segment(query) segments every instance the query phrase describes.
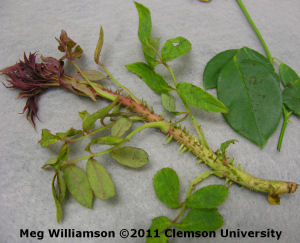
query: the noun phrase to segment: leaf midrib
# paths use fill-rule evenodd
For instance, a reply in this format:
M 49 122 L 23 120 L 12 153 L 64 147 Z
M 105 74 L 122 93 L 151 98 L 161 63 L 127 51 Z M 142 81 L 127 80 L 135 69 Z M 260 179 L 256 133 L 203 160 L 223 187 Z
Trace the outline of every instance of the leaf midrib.
M 259 133 L 260 138 L 262 139 L 263 143 L 262 145 L 264 145 L 265 140 L 262 136 L 262 133 L 259 127 L 258 128 L 258 124 L 256 116 L 254 112 L 254 110 L 248 90 L 243 76 L 237 61 L 237 56 L 235 55 L 233 59 L 234 61 L 234 63 L 236 67 L 241 78 L 244 89 L 246 92 L 248 100 L 249 105 L 250 103 L 251 112 L 253 116 L 255 121 L 255 125 Z

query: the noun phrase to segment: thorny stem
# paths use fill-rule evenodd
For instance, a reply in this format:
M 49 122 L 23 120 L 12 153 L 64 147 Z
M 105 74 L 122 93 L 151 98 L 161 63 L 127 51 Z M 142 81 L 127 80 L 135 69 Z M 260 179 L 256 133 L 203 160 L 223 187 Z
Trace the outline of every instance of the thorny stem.
M 285 131 L 287 124 L 288 124 L 289 118 L 292 114 L 292 112 L 287 112 L 287 111 L 284 105 L 283 106 L 283 122 L 279 138 L 277 148 L 278 151 L 282 150 L 281 149 L 282 143 Z
M 250 24 L 255 32 L 261 43 L 269 60 L 272 65 L 273 63 L 273 59 L 271 54 L 263 38 L 258 29 L 253 21 L 246 8 L 242 1 L 243 0 L 237 0 L 238 3 L 240 7 L 247 19 Z
M 147 107 L 142 104 L 120 94 L 103 88 L 100 88 L 102 92 L 98 94 L 105 98 L 108 93 L 110 98 L 111 96 L 118 98 L 118 102 L 128 109 L 145 118 L 145 121 L 150 122 L 159 122 L 164 123 L 170 128 L 167 132 L 162 129 L 161 130 L 164 134 L 168 135 L 181 144 L 184 145 L 187 151 L 191 152 L 213 170 L 215 175 L 221 178 L 225 178 L 249 189 L 261 192 L 268 193 L 270 197 L 285 193 L 292 193 L 296 191 L 298 186 L 297 184 L 292 182 L 276 181 L 254 177 L 238 167 L 234 167 L 233 163 L 225 164 L 223 156 L 219 156 L 210 149 L 199 143 L 197 139 L 191 136 L 186 132 L 183 131 L 178 127 L 165 120 L 160 116 L 154 113 Z M 105 92 L 104 96 L 100 95 Z M 229 161 L 229 158 L 225 158 Z

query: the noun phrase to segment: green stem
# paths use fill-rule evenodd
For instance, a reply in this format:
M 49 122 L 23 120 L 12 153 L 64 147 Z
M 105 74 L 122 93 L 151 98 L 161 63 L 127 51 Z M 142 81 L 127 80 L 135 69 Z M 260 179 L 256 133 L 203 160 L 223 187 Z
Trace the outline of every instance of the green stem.
M 190 116 L 195 128 L 200 139 L 201 143 L 202 144 L 207 148 L 209 148 L 209 146 L 205 138 L 204 133 L 201 126 L 199 124 L 194 116 L 191 111 L 188 105 L 183 101 L 182 101 L 189 115 Z
M 112 123 L 105 126 L 106 127 L 101 127 L 83 136 L 70 140 L 66 141 L 69 143 L 73 143 L 84 139 L 90 136 L 102 131 L 107 129 L 113 126 L 114 123 Z
M 108 69 L 103 63 L 99 62 L 99 65 L 103 68 L 106 73 L 116 85 L 120 87 L 127 92 L 132 99 L 137 102 L 139 101 L 133 94 L 130 90 L 118 82 L 113 76 Z
M 200 125 L 197 121 L 193 114 L 192 113 L 188 105 L 182 100 L 180 96 L 179 96 L 183 103 L 195 127 L 197 133 L 199 137 L 202 144 L 207 148 L 209 148 L 208 144 L 205 138 L 204 133 Z M 173 82 L 175 86 L 176 87 L 177 87 L 177 81 L 174 74 L 172 69 L 171 68 L 167 63 L 163 62 L 163 64 L 168 70 L 169 71 L 172 78 Z M 176 92 L 178 93 L 177 90 L 176 88 Z
M 177 87 L 177 81 L 174 74 L 172 69 L 171 68 L 167 63 L 163 63 L 163 64 L 168 70 L 169 71 L 173 81 L 175 87 Z
M 281 149 L 283 139 L 287 124 L 289 120 L 288 120 L 292 113 L 293 112 L 287 112 L 285 107 L 283 104 L 283 122 L 279 138 L 277 148 L 278 151 L 282 150 Z
M 106 154 L 112 151 L 121 146 L 125 143 L 132 137 L 137 133 L 147 128 L 158 128 L 162 130 L 162 132 L 166 133 L 169 129 L 170 125 L 164 122 L 149 122 L 151 123 L 147 123 L 139 127 L 133 131 L 125 137 L 125 141 L 118 144 L 111 148 L 101 152 L 97 153 L 92 153 L 88 155 L 82 156 L 78 158 L 65 162 L 64 165 L 70 165 L 80 161 L 83 160 L 89 159 L 93 157 L 98 157 Z
M 197 184 L 201 182 L 208 177 L 213 174 L 215 173 L 211 171 L 207 171 L 205 172 L 204 172 L 199 175 L 194 179 L 191 182 L 188 189 L 187 195 L 180 212 L 176 218 L 172 221 L 172 224 L 176 224 L 176 222 L 180 219 L 186 208 L 186 202 L 187 200 L 190 196 L 193 189 Z
M 263 38 L 255 24 L 249 14 L 245 6 L 242 1 L 243 0 L 237 0 L 238 3 L 240 7 L 247 19 L 250 24 L 255 32 L 261 43 L 269 60 L 272 65 L 273 63 L 273 59 L 269 50 Z
M 72 60 L 71 61 L 71 62 L 76 69 L 77 69 L 80 74 L 87 82 L 97 93 L 103 97 L 113 101 L 116 99 L 115 95 L 112 95 L 106 92 L 105 92 L 98 87 L 97 86 L 97 85 L 90 81 L 87 76 L 83 73 L 79 66 Z

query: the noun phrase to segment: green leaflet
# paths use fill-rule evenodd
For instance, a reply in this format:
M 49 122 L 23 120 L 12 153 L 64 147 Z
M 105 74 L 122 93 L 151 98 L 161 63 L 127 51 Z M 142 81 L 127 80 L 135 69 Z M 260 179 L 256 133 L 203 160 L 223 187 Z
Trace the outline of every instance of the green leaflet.
M 162 93 L 161 96 L 161 101 L 163 106 L 167 111 L 172 112 L 176 112 L 175 109 L 175 100 L 174 96 L 170 93 Z
M 54 184 L 55 183 L 56 173 L 54 176 L 51 184 L 52 188 L 52 193 L 53 197 L 56 207 L 56 218 L 58 223 L 59 223 L 62 217 L 62 208 L 60 202 L 57 197 L 57 195 Z
M 149 66 L 153 69 L 159 62 L 160 61 L 156 60 L 156 54 L 155 50 L 157 50 L 158 50 L 159 44 L 159 38 L 151 38 L 147 44 L 143 44 L 142 42 L 142 48 L 145 60 L 146 60 Z M 155 49 L 154 51 L 153 48 Z
M 298 75 L 292 68 L 287 65 L 283 63 L 280 63 L 280 77 L 282 82 L 284 86 L 288 86 L 291 83 L 299 79 L 300 79 Z
M 282 98 L 277 75 L 271 70 L 269 66 L 261 62 L 241 58 L 239 62 L 236 55 L 231 61 L 226 64 L 220 73 L 217 86 L 218 98 L 228 107 L 230 111 L 228 114 L 224 114 L 224 117 L 227 122 L 235 131 L 261 147 L 265 144 L 270 135 L 273 133 L 277 126 L 281 116 Z
M 83 122 L 84 120 L 85 119 L 90 115 L 86 110 L 85 110 L 81 112 L 79 112 L 79 115 Z
M 121 137 L 123 135 L 130 129 L 132 125 L 132 121 L 129 119 L 125 117 L 121 117 L 121 118 L 117 120 L 114 124 L 111 129 L 111 135 L 117 137 Z
M 198 190 L 189 197 L 186 202 L 186 205 L 191 208 L 214 208 L 218 206 L 223 203 L 223 202 L 226 198 L 228 194 L 228 190 L 226 186 L 222 185 L 209 185 Z
M 41 140 L 39 140 L 40 145 L 43 147 L 48 147 L 50 145 L 54 144 L 59 141 L 59 137 L 50 133 L 51 132 L 47 129 L 43 129 L 42 132 Z
M 208 93 L 199 87 L 193 85 L 189 83 L 184 83 L 182 82 L 177 85 L 177 92 L 184 102 L 197 108 L 202 109 L 209 112 L 221 112 L 225 113 L 229 111 L 228 110 L 226 106 L 220 101 L 212 95 Z
M 57 160 L 57 158 L 51 158 L 45 162 L 41 168 L 43 168 L 43 169 L 49 166 L 54 166 L 56 164 Z
M 221 227 L 223 224 L 223 219 L 216 209 L 191 209 L 186 216 L 180 223 L 176 224 L 177 228 L 183 231 L 214 231 Z
M 121 137 L 111 136 L 103 136 L 105 137 L 100 137 L 92 140 L 87 146 L 85 149 L 87 151 L 91 150 L 90 149 L 90 145 L 91 146 L 94 144 L 98 144 L 111 145 L 115 145 L 126 141 L 126 139 Z
M 137 148 L 127 146 L 129 147 L 123 147 L 115 149 L 111 152 L 110 153 L 111 157 L 116 160 L 119 164 L 129 167 L 134 168 L 139 168 L 147 164 L 148 162 L 148 155 L 144 150 Z
M 265 68 L 269 70 L 271 72 L 273 71 L 274 73 L 274 68 L 273 66 L 267 58 L 258 52 L 252 49 L 247 47 L 242 47 L 244 48 L 239 49 L 237 54 L 236 54 L 238 63 L 239 62 L 242 62 L 246 60 L 250 60 L 256 62 L 254 63 L 258 62 L 265 65 Z M 277 75 L 276 78 L 279 82 L 279 79 Z
M 283 96 L 283 102 L 292 112 L 298 116 L 300 116 L 300 79 L 289 84 L 289 86 L 285 88 L 282 94 Z
M 59 169 L 57 172 L 57 183 L 59 195 L 59 200 L 61 203 L 64 199 L 66 194 L 66 184 L 61 171 Z
M 101 72 L 96 70 L 82 70 L 82 73 L 91 81 L 100 81 L 107 78 L 107 76 Z
M 192 46 L 190 42 L 186 39 L 184 37 L 180 37 L 180 36 L 175 38 L 167 40 L 161 50 L 161 55 L 164 62 L 170 61 L 189 52 L 191 50 Z
M 58 155 L 56 164 L 59 166 L 63 164 L 63 162 L 67 161 L 69 156 L 69 145 L 67 144 L 63 144 L 60 150 L 59 155 Z
M 100 30 L 99 37 L 97 43 L 94 53 L 94 59 L 95 63 L 99 64 L 97 63 L 99 63 L 99 59 L 103 44 L 104 34 L 102 26 L 101 25 Z
M 115 194 L 115 187 L 113 182 L 110 176 L 106 170 L 100 163 L 93 159 L 89 159 L 86 165 L 86 169 L 88 180 L 93 191 L 96 197 L 97 197 L 102 200 L 105 200 L 110 198 L 114 196 Z
M 227 141 L 226 141 L 221 144 L 220 149 L 222 152 L 225 152 L 227 148 L 228 148 L 230 144 L 233 144 L 238 141 L 236 139 L 232 139 Z
M 146 242 L 147 243 L 167 243 L 168 239 L 164 233 L 163 232 L 163 231 L 171 226 L 171 220 L 164 216 L 160 216 L 153 219 L 152 218 L 152 223 L 150 227 L 150 233 L 152 237 L 147 237 Z M 160 237 L 155 237 L 156 235 L 156 231 L 158 231 Z
M 135 2 L 136 7 L 139 15 L 139 21 L 138 36 L 141 42 L 143 43 L 147 43 L 151 35 L 152 27 L 150 10 L 143 5 L 137 2 Z
M 74 88 L 75 91 L 79 91 L 79 94 L 82 95 L 82 94 L 87 96 L 93 100 L 94 101 L 96 101 L 96 93 L 95 93 L 89 88 L 87 84 L 83 83 L 78 80 L 73 79 L 71 83 L 73 88 Z
M 154 91 L 158 93 L 164 93 L 169 91 L 172 89 L 167 83 L 161 75 L 152 70 L 152 68 L 146 64 L 141 62 L 136 62 L 138 63 L 134 63 L 126 65 L 126 68 L 130 71 L 138 76 Z
M 155 192 L 158 198 L 167 206 L 171 208 L 177 208 L 181 206 L 178 202 L 179 194 L 179 180 L 177 174 L 173 169 L 169 168 L 163 168 L 156 173 L 153 179 L 153 183 Z
M 88 208 L 92 208 L 93 200 L 93 194 L 89 184 L 88 178 L 83 170 L 74 165 L 68 165 L 70 166 L 66 166 L 63 170 L 64 174 L 64 178 L 68 189 L 74 198 L 83 206 Z
M 227 50 L 220 53 L 213 57 L 207 64 L 204 71 L 203 76 L 203 84 L 205 89 L 217 88 L 217 82 L 219 74 L 224 65 L 230 61 L 237 52 L 236 48 L 231 50 Z
M 99 119 L 103 117 L 108 114 L 110 110 L 114 107 L 117 101 L 118 100 L 116 100 L 111 103 L 111 104 L 106 107 L 101 109 L 94 113 L 90 115 L 88 115 L 88 113 L 84 111 L 82 112 L 84 113 L 80 113 L 80 117 L 83 119 L 83 123 L 82 126 L 84 131 L 87 131 L 93 129 L 95 125 L 94 123 Z
M 66 137 L 71 137 L 79 134 L 83 134 L 83 131 L 81 130 L 77 130 L 73 128 L 70 128 L 67 132 L 61 133 L 56 133 L 56 137 L 57 136 L 61 139 L 68 138 Z

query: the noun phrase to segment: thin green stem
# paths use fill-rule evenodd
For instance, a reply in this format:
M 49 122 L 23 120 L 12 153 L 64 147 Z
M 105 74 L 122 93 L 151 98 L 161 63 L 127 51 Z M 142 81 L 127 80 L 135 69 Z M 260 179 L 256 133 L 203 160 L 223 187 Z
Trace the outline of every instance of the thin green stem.
M 193 114 L 192 114 L 191 110 L 187 104 L 182 100 L 180 96 L 179 96 L 183 103 L 195 127 L 197 133 L 199 137 L 202 144 L 207 148 L 209 148 L 208 144 L 205 138 L 204 133 L 200 125 L 197 121 Z M 173 82 L 175 86 L 176 87 L 177 87 L 177 81 L 174 74 L 173 70 L 171 68 L 167 63 L 163 62 L 163 64 L 168 70 L 169 71 L 172 78 Z M 178 93 L 177 90 L 176 88 L 176 92 Z
M 89 80 L 87 76 L 83 73 L 79 66 L 72 60 L 71 61 L 71 62 L 76 69 L 77 69 L 80 74 L 86 81 L 97 93 L 103 97 L 113 101 L 116 99 L 116 96 L 103 91 L 99 87 Z
M 173 81 L 175 88 L 177 87 L 177 81 L 174 74 L 172 69 L 171 68 L 167 63 L 163 63 L 163 64 L 168 70 L 169 71 Z
M 189 115 L 190 116 L 195 128 L 198 135 L 200 139 L 202 145 L 203 145 L 207 148 L 209 148 L 209 146 L 205 138 L 204 133 L 201 127 L 192 113 L 188 105 L 182 100 L 183 103 Z
M 271 54 L 263 38 L 255 24 L 249 14 L 245 6 L 242 1 L 243 0 L 237 0 L 238 3 L 240 7 L 247 19 L 250 24 L 255 32 L 261 43 L 269 60 L 272 65 L 273 63 L 273 59 Z
M 283 106 L 283 122 L 279 138 L 277 148 L 278 151 L 282 150 L 281 149 L 283 139 L 286 128 L 287 125 L 289 120 L 288 120 L 292 113 L 293 112 L 287 112 L 287 111 L 284 105 Z
M 99 65 L 103 68 L 106 73 L 116 85 L 120 87 L 127 92 L 132 99 L 137 102 L 139 102 L 139 101 L 133 94 L 130 90 L 123 85 L 118 82 L 113 76 L 108 69 L 103 63 L 99 62 Z
M 181 209 L 181 210 L 178 215 L 172 222 L 172 224 L 176 224 L 176 222 L 180 219 L 186 208 L 186 202 L 187 200 L 190 196 L 193 189 L 197 184 L 201 182 L 205 179 L 209 177 L 211 175 L 215 173 L 212 171 L 206 171 L 197 176 L 196 178 L 192 180 L 189 186 L 186 198 Z
M 89 159 L 93 157 L 98 157 L 108 153 L 123 145 L 125 143 L 132 137 L 137 133 L 147 128 L 158 128 L 162 130 L 165 134 L 169 129 L 170 125 L 164 122 L 149 122 L 151 123 L 147 123 L 139 127 L 133 131 L 125 137 L 124 141 L 116 145 L 111 148 L 101 152 L 97 153 L 92 153 L 88 155 L 82 156 L 78 158 L 65 162 L 64 165 L 70 165 L 80 161 L 83 160 Z
M 107 129 L 113 126 L 114 123 L 112 123 L 105 126 L 106 127 L 101 127 L 83 136 L 73 139 L 66 141 L 69 143 L 73 143 L 84 139 L 90 136 L 102 131 Z

